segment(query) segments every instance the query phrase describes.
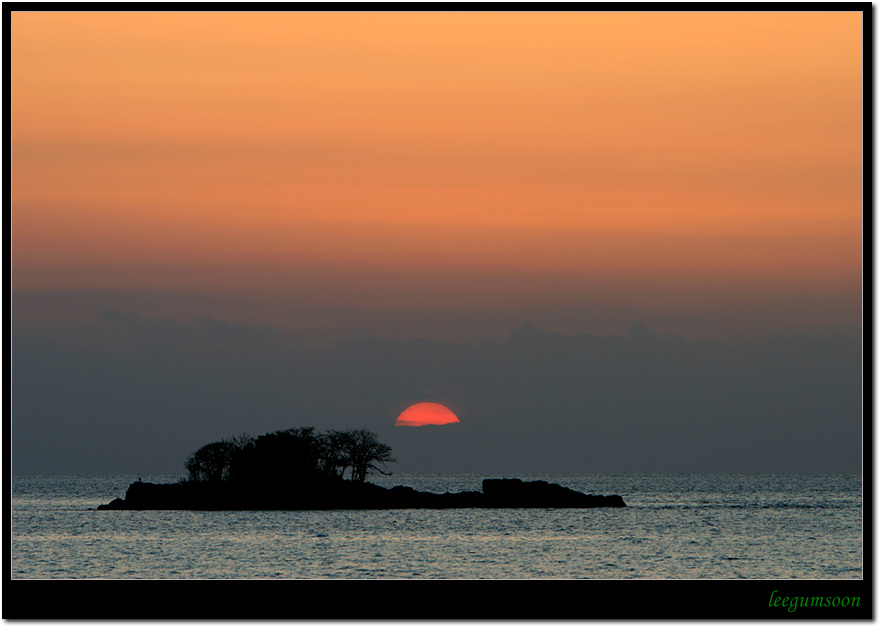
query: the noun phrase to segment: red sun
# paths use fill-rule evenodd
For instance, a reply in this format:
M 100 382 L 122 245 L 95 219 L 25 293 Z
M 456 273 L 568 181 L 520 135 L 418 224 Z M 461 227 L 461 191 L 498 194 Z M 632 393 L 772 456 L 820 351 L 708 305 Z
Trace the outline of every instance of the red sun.
M 441 404 L 429 402 L 423 402 L 411 406 L 400 414 L 396 421 L 395 426 L 409 426 L 442 425 L 460 422 L 457 416 L 449 409 Z

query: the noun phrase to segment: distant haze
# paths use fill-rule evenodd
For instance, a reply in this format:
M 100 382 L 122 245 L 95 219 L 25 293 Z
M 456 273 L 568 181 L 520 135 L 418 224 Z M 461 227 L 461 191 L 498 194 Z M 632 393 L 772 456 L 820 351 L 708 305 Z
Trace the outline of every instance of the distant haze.
M 370 428 L 392 447 L 398 462 L 387 469 L 398 472 L 470 472 L 495 474 L 538 472 L 859 472 L 861 464 L 862 394 L 860 339 L 837 334 L 818 337 L 799 335 L 720 341 L 660 335 L 637 322 L 620 335 L 560 334 L 525 323 L 502 339 L 461 342 L 360 337 L 341 339 L 321 348 L 302 347 L 269 328 L 244 327 L 207 320 L 187 324 L 108 309 L 80 331 L 102 339 L 102 345 L 67 347 L 57 340 L 16 334 L 12 338 L 12 467 L 14 473 L 180 473 L 186 455 L 207 442 L 245 432 L 255 435 L 287 427 Z M 407 428 L 393 426 L 402 409 L 422 400 L 443 403 L 458 415 L 461 424 Z

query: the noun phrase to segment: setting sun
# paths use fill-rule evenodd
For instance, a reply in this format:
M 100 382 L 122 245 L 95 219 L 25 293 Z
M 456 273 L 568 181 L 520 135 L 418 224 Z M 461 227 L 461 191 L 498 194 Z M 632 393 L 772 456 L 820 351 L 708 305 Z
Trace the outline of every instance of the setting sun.
M 411 406 L 401 413 L 397 419 L 395 425 L 398 426 L 409 426 L 442 425 L 460 422 L 458 417 L 449 409 L 443 405 L 437 403 L 427 402 L 423 402 Z

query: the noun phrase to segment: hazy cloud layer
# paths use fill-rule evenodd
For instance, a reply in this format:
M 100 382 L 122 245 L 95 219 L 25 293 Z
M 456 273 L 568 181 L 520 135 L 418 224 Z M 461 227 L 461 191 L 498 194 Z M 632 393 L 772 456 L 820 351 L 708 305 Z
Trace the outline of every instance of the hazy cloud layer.
M 80 329 L 80 341 L 72 347 L 41 336 L 12 335 L 12 469 L 15 474 L 60 473 L 181 473 L 184 457 L 203 443 L 246 431 L 254 435 L 291 426 L 312 425 L 320 429 L 368 426 L 392 446 L 399 462 L 390 469 L 400 472 L 469 472 L 495 474 L 538 472 L 860 472 L 861 457 L 862 395 L 861 341 L 843 336 L 792 336 L 724 342 L 660 335 L 636 322 L 625 335 L 563 335 L 525 323 L 504 339 L 466 342 L 364 338 L 338 340 L 324 349 L 302 347 L 270 328 L 228 324 L 209 319 L 181 322 L 108 308 Z M 438 427 L 393 427 L 396 417 L 408 404 L 428 400 L 446 404 L 461 418 L 461 424 Z

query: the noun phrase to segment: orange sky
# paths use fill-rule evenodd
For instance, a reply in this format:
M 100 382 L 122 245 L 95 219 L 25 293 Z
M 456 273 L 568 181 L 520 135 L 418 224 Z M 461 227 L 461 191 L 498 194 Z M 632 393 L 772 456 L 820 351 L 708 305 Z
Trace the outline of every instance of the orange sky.
M 483 302 L 498 308 L 509 302 L 565 303 L 583 282 L 630 287 L 627 303 L 657 283 L 679 286 L 669 298 L 719 303 L 787 288 L 820 299 L 858 295 L 861 279 L 862 159 L 862 13 L 14 13 L 11 31 L 11 104 L 12 288 L 21 289 L 277 290 L 311 281 L 329 303 L 357 299 L 433 304 Z M 504 284 L 488 295 L 489 276 Z

